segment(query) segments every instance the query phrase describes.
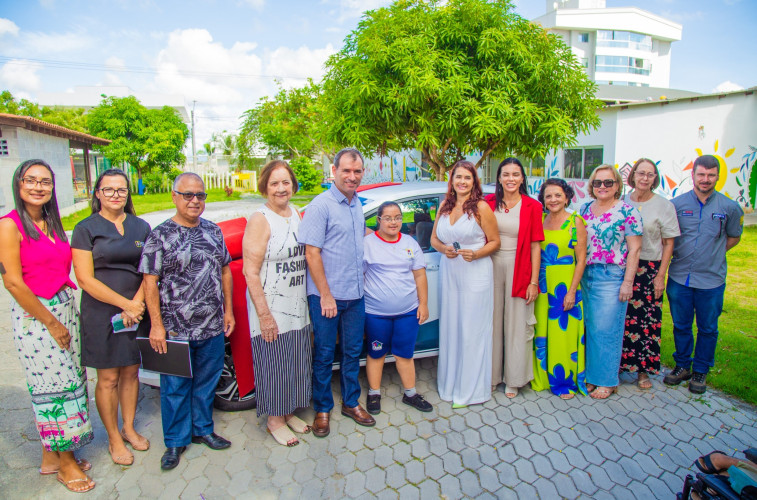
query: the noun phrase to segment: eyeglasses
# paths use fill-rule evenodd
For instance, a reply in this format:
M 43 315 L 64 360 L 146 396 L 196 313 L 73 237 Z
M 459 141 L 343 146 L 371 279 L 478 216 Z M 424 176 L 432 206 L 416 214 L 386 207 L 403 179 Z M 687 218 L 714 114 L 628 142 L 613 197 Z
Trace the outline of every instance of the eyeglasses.
M 656 174 L 654 173 L 650 173 L 636 172 L 635 175 L 636 177 L 645 178 L 652 178 L 656 177 Z
M 109 198 L 114 197 L 116 193 L 121 197 L 127 197 L 130 191 L 126 188 L 120 188 L 116 189 L 111 187 L 106 187 L 100 189 L 104 196 Z
M 390 217 L 386 216 L 378 217 L 378 220 L 381 221 L 389 223 L 394 222 L 400 222 L 404 221 L 402 215 L 394 217 Z
M 198 201 L 203 201 L 207 199 L 208 194 L 204 192 L 199 192 L 195 193 L 191 192 L 185 192 L 173 191 L 175 193 L 182 196 L 185 201 L 190 201 L 197 196 Z
M 592 187 L 596 188 L 600 188 L 603 184 L 605 188 L 609 188 L 613 186 L 616 182 L 615 180 L 610 179 L 600 180 L 596 180 L 596 179 L 592 181 Z
M 26 188 L 33 189 L 39 185 L 45 189 L 51 189 L 53 186 L 53 181 L 49 178 L 45 178 L 39 179 L 32 177 L 25 177 L 21 179 L 23 183 Z

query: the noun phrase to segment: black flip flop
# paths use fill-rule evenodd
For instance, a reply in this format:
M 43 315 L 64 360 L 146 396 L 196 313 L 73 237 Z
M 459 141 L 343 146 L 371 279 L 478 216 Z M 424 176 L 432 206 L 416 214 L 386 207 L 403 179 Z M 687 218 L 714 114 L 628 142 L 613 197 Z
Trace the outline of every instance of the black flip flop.
M 710 458 L 712 454 L 719 454 L 726 455 L 726 453 L 719 451 L 714 451 L 710 453 L 702 456 L 695 460 L 694 465 L 702 472 L 706 474 L 719 474 L 727 469 L 717 469 L 713 464 Z M 700 459 L 704 463 L 704 467 L 700 463 Z

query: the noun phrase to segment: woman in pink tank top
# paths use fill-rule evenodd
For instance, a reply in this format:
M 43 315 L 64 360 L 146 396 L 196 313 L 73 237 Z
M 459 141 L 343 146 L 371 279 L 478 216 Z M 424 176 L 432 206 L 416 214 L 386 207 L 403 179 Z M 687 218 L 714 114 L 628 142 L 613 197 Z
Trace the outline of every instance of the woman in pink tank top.
M 28 160 L 19 166 L 13 175 L 14 210 L 0 219 L 0 270 L 4 285 L 11 295 L 11 312 L 15 343 L 26 377 L 36 424 L 43 448 L 40 475 L 57 474 L 57 480 L 73 492 L 90 491 L 96 485 L 85 473 L 92 465 L 84 459 L 75 459 L 74 452 L 93 440 L 93 434 L 88 412 L 86 371 L 80 365 L 79 316 L 73 293 L 75 286 L 69 277 L 71 266 L 71 250 L 61 223 L 55 194 L 54 175 L 50 166 L 42 160 Z

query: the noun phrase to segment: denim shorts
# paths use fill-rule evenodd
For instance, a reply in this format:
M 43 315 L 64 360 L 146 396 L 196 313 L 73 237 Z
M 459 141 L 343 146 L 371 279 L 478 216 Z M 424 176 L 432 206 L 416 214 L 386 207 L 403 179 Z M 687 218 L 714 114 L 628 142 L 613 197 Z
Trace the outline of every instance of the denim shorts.
M 405 314 L 393 316 L 384 316 L 366 313 L 365 325 L 368 356 L 375 359 L 380 359 L 389 352 L 401 358 L 412 359 L 419 330 L 417 308 Z

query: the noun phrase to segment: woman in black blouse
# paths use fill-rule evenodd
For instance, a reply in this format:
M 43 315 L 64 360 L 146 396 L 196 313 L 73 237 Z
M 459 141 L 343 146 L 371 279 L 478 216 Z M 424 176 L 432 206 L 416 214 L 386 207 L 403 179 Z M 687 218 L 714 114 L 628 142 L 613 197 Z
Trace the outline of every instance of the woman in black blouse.
M 144 243 L 151 227 L 135 215 L 127 176 L 122 170 L 111 169 L 102 173 L 95 183 L 91 216 L 76 225 L 72 238 L 73 264 L 77 280 L 83 291 L 81 302 L 81 318 L 82 365 L 98 369 L 95 396 L 97 408 L 108 435 L 110 452 L 113 462 L 120 465 L 132 465 L 135 456 L 126 448 L 126 441 L 136 450 L 143 451 L 149 449 L 149 441 L 135 431 L 134 423 L 138 394 L 138 371 L 141 360 L 135 337 L 149 335 L 149 319 L 143 317 L 145 311 L 142 275 L 137 270 Z M 120 402 L 123 428 L 118 431 L 118 410 Z M 122 326 L 127 329 L 136 325 L 136 330 L 120 331 Z

